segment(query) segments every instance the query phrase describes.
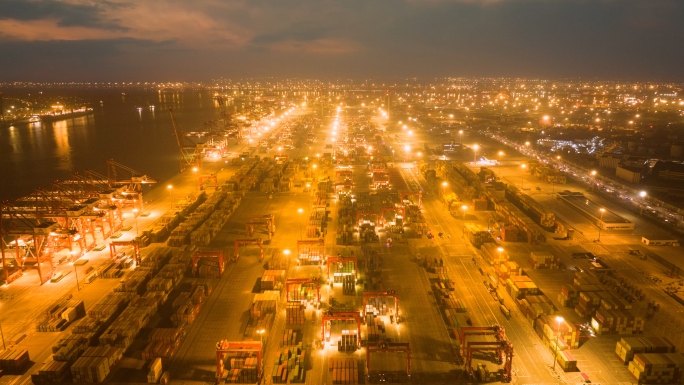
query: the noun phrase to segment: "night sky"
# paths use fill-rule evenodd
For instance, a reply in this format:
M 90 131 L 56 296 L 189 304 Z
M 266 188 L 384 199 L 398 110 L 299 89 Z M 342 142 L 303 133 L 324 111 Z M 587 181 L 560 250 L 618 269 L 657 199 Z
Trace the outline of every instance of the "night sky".
M 230 78 L 259 76 L 355 79 L 374 77 L 492 76 L 546 78 L 572 77 L 632 80 L 682 80 L 684 76 L 684 0 L 230 0 L 0 0 L 0 81 L 204 81 L 221 76 Z

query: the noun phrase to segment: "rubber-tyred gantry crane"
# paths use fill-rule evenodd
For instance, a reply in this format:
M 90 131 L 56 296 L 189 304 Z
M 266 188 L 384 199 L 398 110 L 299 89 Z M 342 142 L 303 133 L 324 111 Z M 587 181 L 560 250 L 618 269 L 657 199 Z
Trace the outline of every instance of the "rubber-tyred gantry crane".
M 370 357 L 371 353 L 406 353 L 407 357 L 407 364 L 406 371 L 408 376 L 410 377 L 411 369 L 411 352 L 409 343 L 390 343 L 386 341 L 383 341 L 377 344 L 373 343 L 368 343 L 366 347 L 366 375 L 370 377 Z
M 386 225 L 387 221 L 385 218 L 385 213 L 389 211 L 392 212 L 400 211 L 403 219 L 405 216 L 405 212 L 404 207 L 383 207 L 381 213 L 381 218 Z
M 320 283 L 318 279 L 312 277 L 310 278 L 288 278 L 286 281 L 286 286 L 287 300 L 288 302 L 297 300 L 292 299 L 291 295 L 290 286 L 316 286 L 316 297 L 315 301 L 317 306 L 321 305 L 320 304 Z
M 343 188 L 349 187 L 350 189 L 350 193 L 353 194 L 353 182 L 342 182 L 340 183 L 334 183 L 334 189 L 335 193 L 338 193 L 338 188 L 345 189 Z
M 375 225 L 379 225 L 380 223 L 380 217 L 381 213 L 376 211 L 357 211 L 357 220 L 356 218 L 357 227 L 360 226 L 360 221 L 361 217 L 368 216 L 375 216 Z
M 335 181 L 337 181 L 337 179 L 340 175 L 341 176 L 345 177 L 345 182 L 348 178 L 348 180 L 353 181 L 353 174 L 351 170 L 336 170 L 335 173 Z
M 321 259 L 325 258 L 325 243 L 324 239 L 317 239 L 315 240 L 297 240 L 297 258 L 299 262 L 299 258 L 300 259 L 303 247 L 309 248 L 309 247 L 321 249 Z
M 468 342 L 466 348 L 466 361 L 465 365 L 467 373 L 472 376 L 472 360 L 473 352 L 482 351 L 494 351 L 499 364 L 503 362 L 503 368 L 499 370 L 501 382 L 506 383 L 510 382 L 512 379 L 512 370 L 513 348 L 512 343 L 506 339 L 501 341 L 481 342 Z
M 224 263 L 224 253 L 221 251 L 209 251 L 205 252 L 197 252 L 193 253 L 192 258 L 192 272 L 193 276 L 196 276 L 198 265 L 198 261 L 202 258 L 217 258 L 219 262 L 219 277 L 222 277 L 225 268 Z
M 342 263 L 342 264 L 350 262 L 354 263 L 354 268 L 353 273 L 356 279 L 358 279 L 357 272 L 357 257 L 331 256 L 327 258 L 327 272 L 328 282 L 332 281 L 331 273 L 330 270 L 331 264 L 336 263 Z
M 194 168 L 201 169 L 202 165 L 201 158 L 202 160 L 202 150 L 203 144 L 195 143 L 189 139 L 187 133 L 179 130 L 171 107 L 169 110 L 171 117 L 174 130 L 174 134 L 176 137 L 180 152 L 180 171 L 182 172 L 188 168 Z
M 370 164 L 371 172 L 375 173 L 376 172 L 384 172 L 387 170 L 387 166 L 385 162 L 380 162 L 376 161 L 374 162 L 370 162 Z
M 251 237 L 254 233 L 255 227 L 259 226 L 265 227 L 268 235 L 268 239 L 271 240 L 274 232 L 275 232 L 274 216 L 271 214 L 263 215 L 251 216 L 249 220 L 246 224 L 246 235 Z
M 337 165 L 338 167 L 343 166 L 352 166 L 353 162 L 353 158 L 348 156 L 338 156 L 336 157 Z M 341 164 L 343 159 L 348 161 L 348 164 Z
M 354 320 L 357 324 L 357 345 L 360 349 L 361 337 L 361 320 L 358 312 L 341 312 L 329 311 L 323 314 L 321 319 L 322 323 L 321 336 L 321 341 L 322 345 L 325 345 L 326 339 L 326 331 L 331 327 L 332 321 L 350 321 Z
M 130 241 L 111 241 L 109 245 L 110 249 L 110 255 L 111 259 L 115 259 L 116 255 L 116 246 L 129 247 L 127 246 L 133 247 L 134 257 L 137 265 L 141 265 L 141 255 L 138 243 L 135 239 Z
M 237 261 L 239 258 L 239 246 L 243 245 L 247 245 L 254 244 L 258 245 L 260 250 L 260 259 L 258 260 L 262 261 L 263 259 L 263 249 L 262 242 L 261 238 L 256 238 L 254 239 L 241 239 L 235 240 L 235 260 Z
M 263 344 L 259 341 L 229 341 L 221 340 L 216 345 L 216 350 L 217 370 L 216 374 L 217 380 L 217 384 L 221 383 L 222 381 L 224 369 L 223 358 L 227 353 L 254 353 L 257 357 L 257 383 L 260 383 L 263 375 L 262 365 L 263 351 Z
M 408 199 L 405 198 L 412 196 L 417 196 L 418 198 L 418 207 L 422 209 L 422 191 L 418 191 L 420 192 L 401 192 L 399 193 L 401 202 L 405 202 L 403 201 Z
M 386 172 L 373 172 L 372 181 L 374 189 L 380 186 L 389 186 L 390 184 L 390 174 Z
M 205 182 L 209 183 L 213 182 L 214 189 L 218 189 L 218 183 L 216 174 L 211 174 L 209 175 L 199 176 L 199 189 L 202 190 L 205 188 Z
M 395 301 L 394 312 L 394 316 L 397 324 L 399 321 L 398 306 L 399 300 L 398 295 L 395 290 L 388 290 L 384 291 L 363 291 L 363 316 L 366 317 L 366 310 L 367 300 L 373 298 L 393 298 Z

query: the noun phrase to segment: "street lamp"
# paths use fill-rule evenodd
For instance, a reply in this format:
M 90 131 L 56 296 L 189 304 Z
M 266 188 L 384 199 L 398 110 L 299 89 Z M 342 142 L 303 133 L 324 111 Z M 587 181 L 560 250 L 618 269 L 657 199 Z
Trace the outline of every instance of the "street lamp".
M 445 203 L 446 203 L 446 198 L 445 194 L 446 194 L 445 190 L 448 184 L 446 181 L 442 183 L 442 196 Z
M 521 190 L 524 190 L 524 176 L 525 175 L 521 176 Z M 526 164 L 522 164 L 521 166 L 523 170 L 523 174 L 524 174 L 526 166 Z
M 591 171 L 592 179 L 591 188 L 593 191 L 595 184 L 596 176 L 597 172 L 594 170 Z
M 479 147 L 476 143 L 474 146 L 473 144 L 474 156 L 474 163 L 478 162 L 477 161 L 476 159 L 477 157 L 477 151 L 479 148 Z
M 642 199 L 642 201 L 640 205 L 640 216 L 643 216 L 643 207 L 645 203 L 645 198 L 647 194 L 645 191 L 641 191 L 639 194 Z
M 461 207 L 463 211 L 463 219 L 465 222 L 466 214 L 467 206 L 464 205 Z
M 263 333 L 266 331 L 263 329 L 258 330 L 257 332 L 260 336 L 260 341 L 263 346 Z
M 300 221 L 300 240 L 304 239 L 303 238 L 302 233 L 302 214 L 304 210 L 301 208 L 298 209 L 298 210 Z
M 463 130 L 459 130 L 460 142 L 461 147 L 463 144 L 462 135 L 463 137 Z
M 602 223 L 603 214 L 604 214 L 606 210 L 604 208 L 600 208 L 599 211 L 601 212 L 600 217 L 599 226 L 598 241 L 600 242 L 601 229 L 603 225 L 602 226 L 603 221 Z
M 557 357 L 558 343 L 560 335 L 559 336 L 560 330 L 560 323 L 564 321 L 563 317 L 558 316 L 557 315 L 556 320 L 558 323 L 556 339 L 556 345 L 554 351 L 554 364 L 553 369 L 555 370 L 556 363 Z

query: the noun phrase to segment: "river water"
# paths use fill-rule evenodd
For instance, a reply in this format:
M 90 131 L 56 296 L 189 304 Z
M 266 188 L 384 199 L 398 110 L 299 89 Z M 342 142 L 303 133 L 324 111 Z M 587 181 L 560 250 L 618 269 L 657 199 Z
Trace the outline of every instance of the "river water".
M 179 151 L 169 112 L 172 107 L 180 130 L 191 131 L 207 121 L 219 118 L 219 109 L 210 91 L 197 90 L 177 91 L 136 91 L 108 90 L 104 91 L 74 90 L 59 90 L 59 95 L 77 96 L 95 110 L 91 115 L 44 123 L 28 123 L 0 128 L 0 201 L 14 199 L 28 194 L 40 187 L 86 169 L 94 170 L 106 175 L 105 161 L 112 158 L 119 163 L 162 181 L 179 172 Z M 27 95 L 13 92 L 19 97 Z M 5 96 L 13 96 L 6 91 Z

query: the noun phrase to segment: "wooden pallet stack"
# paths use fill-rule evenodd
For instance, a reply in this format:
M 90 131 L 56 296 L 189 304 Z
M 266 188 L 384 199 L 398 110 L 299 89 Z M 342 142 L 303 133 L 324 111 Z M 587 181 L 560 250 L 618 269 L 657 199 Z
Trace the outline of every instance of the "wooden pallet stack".
M 358 360 L 355 358 L 330 358 L 328 368 L 331 373 L 332 371 L 332 381 L 333 385 L 359 384 L 359 375 Z
M 286 309 L 287 325 L 304 324 L 305 320 L 305 306 L 298 302 L 288 302 Z
M 632 361 L 628 364 L 628 370 L 631 376 L 640 384 L 667 384 L 676 383 L 681 380 L 684 369 L 684 356 L 679 353 L 636 353 Z

